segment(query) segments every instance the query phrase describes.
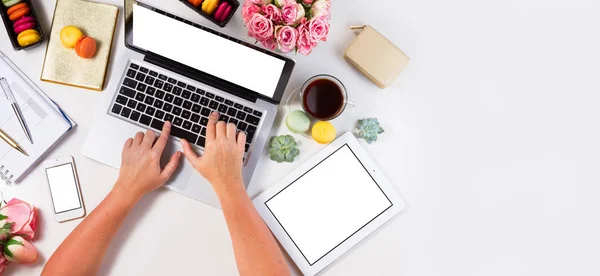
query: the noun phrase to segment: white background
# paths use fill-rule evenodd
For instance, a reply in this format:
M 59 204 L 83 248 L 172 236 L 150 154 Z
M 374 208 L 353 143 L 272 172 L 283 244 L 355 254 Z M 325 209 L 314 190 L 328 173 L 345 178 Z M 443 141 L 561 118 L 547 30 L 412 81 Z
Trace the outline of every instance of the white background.
M 56 213 L 60 213 L 66 211 L 81 208 L 72 164 L 63 164 L 46 169 L 48 180 L 54 203 L 54 208 Z
M 600 2 L 596 0 L 517 0 L 495 1 L 465 0 L 383 0 L 379 1 L 337 0 L 333 2 L 331 34 L 327 42 L 319 45 L 309 57 L 291 55 L 298 63 L 287 92 L 315 74 L 330 73 L 341 79 L 358 105 L 350 116 L 354 119 L 373 116 L 380 118 L 386 130 L 378 143 L 365 147 L 409 204 L 407 213 L 397 217 L 324 271 L 321 275 L 449 275 L 466 276 L 497 275 L 525 276 L 536 275 L 600 275 L 600 223 L 598 219 L 600 184 L 600 132 L 598 128 L 600 93 L 600 16 Z M 230 239 L 221 212 L 173 192 L 162 190 L 148 196 L 134 210 L 114 240 L 102 265 L 100 275 L 237 275 Z M 39 82 L 45 49 L 41 47 L 26 52 L 14 52 L 9 40 L 1 38 L 0 48 L 72 116 L 80 126 L 52 152 L 51 156 L 73 155 L 77 164 L 84 201 L 88 211 L 92 211 L 109 191 L 117 177 L 117 171 L 81 156 L 81 148 L 97 105 L 106 94 L 47 83 Z M 413 60 L 394 86 L 384 90 L 378 89 L 343 60 L 343 52 L 354 37 L 348 26 L 369 23 L 404 50 Z M 41 165 L 18 186 L 1 188 L 6 197 L 17 197 L 40 206 L 39 238 L 34 243 L 41 253 L 39 262 L 32 266 L 10 266 L 7 275 L 39 275 L 44 263 L 80 220 L 61 224 L 54 222 Z M 301 137 L 301 154 L 294 164 L 277 164 L 264 157 L 250 186 L 250 194 L 255 195 L 271 186 L 323 147 Z M 114 82 L 121 76 L 126 59 L 138 55 L 125 50 L 120 16 L 107 81 Z M 154 0 L 161 7 L 206 24 L 211 24 L 179 2 Z M 47 35 L 55 1 L 34 1 Z M 241 38 L 246 36 L 239 11 L 224 31 Z M 287 133 L 279 117 L 279 125 L 271 134 Z M 107 1 L 122 6 L 122 0 Z
M 322 257 L 371 221 L 392 205 L 390 201 L 354 155 L 348 146 L 344 146 L 307 172 L 282 191 L 265 202 L 266 205 L 307 260 L 309 264 L 314 264 Z

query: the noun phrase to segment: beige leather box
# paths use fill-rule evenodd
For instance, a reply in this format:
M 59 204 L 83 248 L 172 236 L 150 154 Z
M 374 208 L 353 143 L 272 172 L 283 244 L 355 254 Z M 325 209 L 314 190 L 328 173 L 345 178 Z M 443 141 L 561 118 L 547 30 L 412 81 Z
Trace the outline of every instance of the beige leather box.
M 366 76 L 380 88 L 385 88 L 391 85 L 405 69 L 409 63 L 410 59 L 404 52 L 370 26 L 362 26 L 358 27 L 350 27 L 355 30 L 362 30 L 345 52 L 345 59 L 358 70 Z

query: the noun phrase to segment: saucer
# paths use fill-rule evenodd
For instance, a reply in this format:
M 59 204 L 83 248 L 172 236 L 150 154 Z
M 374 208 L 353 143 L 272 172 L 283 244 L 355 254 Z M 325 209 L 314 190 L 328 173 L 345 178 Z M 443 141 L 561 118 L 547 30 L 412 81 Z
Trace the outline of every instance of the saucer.
M 343 112 L 337 117 L 329 121 L 336 129 L 336 138 L 348 131 L 351 131 L 353 127 L 350 119 L 351 117 L 350 115 L 353 111 L 354 107 L 348 104 Z M 287 98 L 284 104 L 285 115 L 283 123 L 287 126 L 286 121 L 287 117 L 292 111 L 299 110 L 304 112 L 302 105 L 302 100 L 300 96 L 302 87 L 297 87 L 299 88 L 294 89 Z M 320 120 L 314 118 L 309 114 L 305 112 L 311 120 L 310 126 L 308 131 L 299 134 L 309 139 L 313 140 L 311 132 L 313 125 Z

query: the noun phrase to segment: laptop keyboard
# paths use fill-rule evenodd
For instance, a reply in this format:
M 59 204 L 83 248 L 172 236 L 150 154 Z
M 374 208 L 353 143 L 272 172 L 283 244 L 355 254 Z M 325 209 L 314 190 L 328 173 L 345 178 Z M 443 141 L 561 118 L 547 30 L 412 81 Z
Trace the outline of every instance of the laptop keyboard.
M 206 127 L 209 115 L 214 111 L 218 111 L 220 115 L 219 120 L 228 123 L 234 123 L 239 131 L 247 133 L 246 153 L 248 151 L 255 135 L 262 116 L 262 112 L 243 105 L 232 99 L 227 99 L 223 97 L 188 84 L 175 78 L 164 75 L 133 63 L 126 70 L 126 76 L 112 105 L 110 112 L 123 119 L 130 120 L 160 131 L 167 120 L 172 123 L 171 135 L 188 141 L 201 147 L 205 147 L 206 135 Z

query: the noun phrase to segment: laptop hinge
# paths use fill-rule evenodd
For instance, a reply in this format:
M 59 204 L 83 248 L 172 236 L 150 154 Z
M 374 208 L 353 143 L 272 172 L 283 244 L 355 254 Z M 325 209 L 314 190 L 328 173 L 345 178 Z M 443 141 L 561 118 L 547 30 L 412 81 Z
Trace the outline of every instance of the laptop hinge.
M 163 57 L 148 51 L 144 57 L 144 61 L 172 71 L 194 80 L 216 88 L 239 97 L 254 103 L 256 103 L 258 97 L 241 90 L 244 89 L 236 85 L 188 66 Z

